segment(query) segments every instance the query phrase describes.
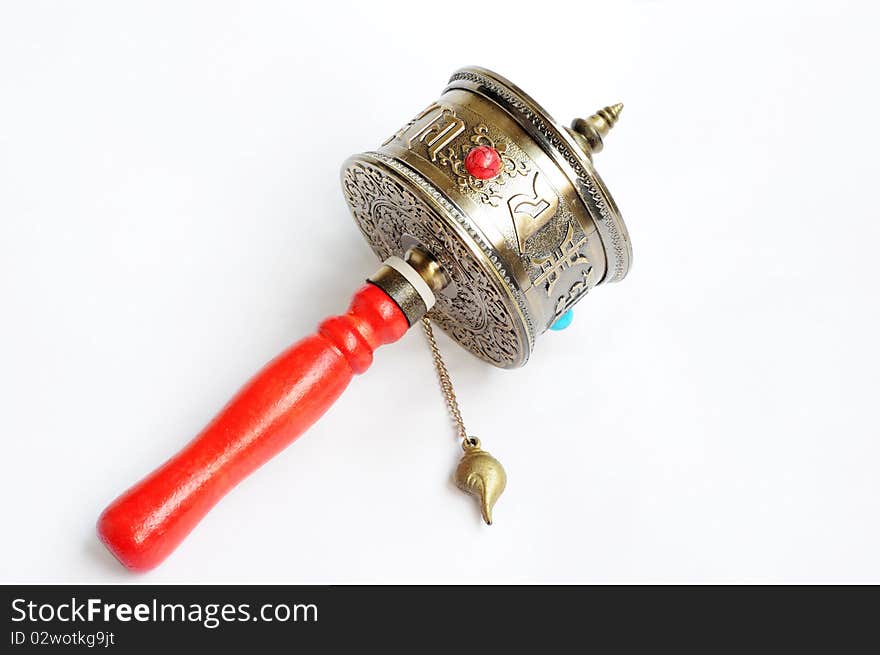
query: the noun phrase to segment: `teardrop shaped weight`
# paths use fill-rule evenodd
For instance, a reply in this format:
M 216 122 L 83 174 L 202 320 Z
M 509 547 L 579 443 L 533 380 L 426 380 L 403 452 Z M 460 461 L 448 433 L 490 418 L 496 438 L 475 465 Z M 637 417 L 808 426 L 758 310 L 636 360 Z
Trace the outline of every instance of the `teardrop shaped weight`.
M 479 501 L 482 517 L 488 525 L 492 525 L 492 511 L 495 504 L 505 489 L 507 480 L 506 472 L 500 462 L 489 453 L 481 449 L 479 439 L 470 438 L 462 444 L 465 451 L 455 471 L 454 478 L 456 485 L 462 490 L 476 497 Z

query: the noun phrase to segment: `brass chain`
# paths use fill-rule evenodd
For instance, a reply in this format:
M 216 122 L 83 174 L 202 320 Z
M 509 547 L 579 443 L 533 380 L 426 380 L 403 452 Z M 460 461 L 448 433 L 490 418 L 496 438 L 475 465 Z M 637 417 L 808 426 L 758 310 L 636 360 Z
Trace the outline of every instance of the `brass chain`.
M 422 321 L 423 329 L 431 350 L 432 356 L 442 392 L 449 412 L 457 429 L 458 437 L 466 443 L 470 443 L 463 421 L 458 403 L 448 371 L 441 355 L 429 318 L 423 316 Z
M 483 450 L 479 439 L 467 435 L 450 377 L 436 341 L 430 319 L 423 317 L 422 322 L 425 335 L 430 347 L 435 367 L 442 391 L 449 413 L 453 420 L 464 452 L 453 474 L 454 481 L 460 489 L 474 496 L 479 500 L 482 517 L 487 524 L 492 525 L 492 508 L 507 484 L 507 475 L 501 463 L 489 453 Z

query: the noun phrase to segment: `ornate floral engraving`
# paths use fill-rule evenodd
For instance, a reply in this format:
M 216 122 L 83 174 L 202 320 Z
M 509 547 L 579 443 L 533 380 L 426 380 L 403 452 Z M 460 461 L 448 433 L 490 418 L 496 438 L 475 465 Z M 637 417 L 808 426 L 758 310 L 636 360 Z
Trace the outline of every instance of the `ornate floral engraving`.
M 460 192 L 469 192 L 475 194 L 481 202 L 496 208 L 502 199 L 501 188 L 511 179 L 529 174 L 530 168 L 527 162 L 515 160 L 508 152 L 508 143 L 491 138 L 487 125 L 480 124 L 473 128 L 473 133 L 469 139 L 470 143 L 462 144 L 459 150 L 451 146 L 440 152 L 437 159 L 439 164 L 450 167 Z M 467 173 L 464 162 L 470 149 L 481 145 L 492 147 L 499 153 L 502 163 L 502 169 L 498 176 L 489 180 L 480 180 Z
M 437 324 L 464 347 L 480 357 L 498 366 L 511 368 L 525 364 L 530 348 L 530 334 L 526 330 L 523 300 L 513 294 L 514 286 L 497 263 L 499 277 L 494 277 L 476 257 L 453 226 L 405 183 L 380 165 L 361 160 L 351 161 L 343 172 L 342 183 L 346 200 L 361 230 L 379 257 L 383 259 L 393 254 L 401 256 L 404 241 L 414 239 L 429 250 L 451 276 L 456 293 L 452 295 L 440 294 L 431 315 Z M 435 190 L 431 197 L 440 198 L 439 192 Z M 521 317 L 515 316 L 518 304 Z
M 408 149 L 424 148 L 425 157 L 432 162 L 449 169 L 460 191 L 476 196 L 480 202 L 496 207 L 502 200 L 501 188 L 510 180 L 530 173 L 531 169 L 528 163 L 514 156 L 508 143 L 491 135 L 488 126 L 481 123 L 473 127 L 465 143 L 453 143 L 467 131 L 467 125 L 451 106 L 433 102 L 381 145 L 386 145 L 396 139 L 402 140 Z M 502 166 L 500 174 L 493 179 L 481 180 L 469 174 L 464 163 L 468 153 L 476 146 L 486 146 L 494 148 L 501 156 Z

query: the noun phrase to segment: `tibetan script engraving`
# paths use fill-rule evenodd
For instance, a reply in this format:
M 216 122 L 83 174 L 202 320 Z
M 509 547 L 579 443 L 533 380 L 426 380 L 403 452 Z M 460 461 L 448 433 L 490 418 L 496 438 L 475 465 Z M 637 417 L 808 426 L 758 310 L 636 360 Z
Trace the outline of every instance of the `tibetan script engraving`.
M 412 148 L 414 142 L 426 143 L 429 158 L 433 161 L 437 161 L 438 155 L 448 147 L 459 136 L 464 132 L 466 127 L 464 122 L 456 116 L 454 110 L 449 107 L 437 105 L 424 118 L 431 119 L 409 139 L 408 147 Z
M 532 184 L 533 194 L 518 194 L 510 198 L 507 203 L 514 226 L 520 252 L 524 252 L 526 240 L 554 217 L 558 208 L 559 200 L 555 192 L 540 174 L 536 172 Z
M 540 268 L 542 272 L 534 281 L 535 285 L 544 284 L 548 297 L 552 295 L 553 288 L 559 280 L 562 273 L 569 268 L 581 264 L 590 266 L 589 260 L 580 252 L 580 248 L 588 241 L 586 234 L 575 242 L 571 223 L 569 223 L 566 236 L 561 245 L 554 250 L 548 257 L 532 258 L 531 262 Z

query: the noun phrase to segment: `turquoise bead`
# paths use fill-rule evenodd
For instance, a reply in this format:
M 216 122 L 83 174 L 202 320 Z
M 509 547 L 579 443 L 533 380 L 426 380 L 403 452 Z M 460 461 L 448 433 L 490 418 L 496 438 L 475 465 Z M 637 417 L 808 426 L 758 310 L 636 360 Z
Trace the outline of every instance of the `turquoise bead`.
M 549 328 L 556 331 L 563 330 L 570 326 L 573 320 L 573 310 L 569 309 L 553 323 Z

